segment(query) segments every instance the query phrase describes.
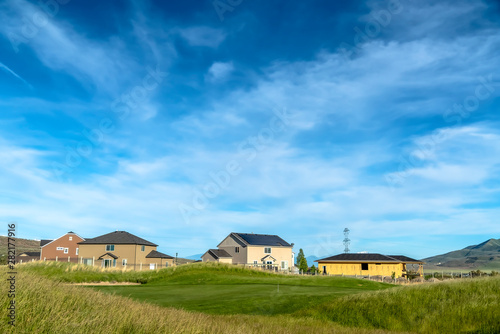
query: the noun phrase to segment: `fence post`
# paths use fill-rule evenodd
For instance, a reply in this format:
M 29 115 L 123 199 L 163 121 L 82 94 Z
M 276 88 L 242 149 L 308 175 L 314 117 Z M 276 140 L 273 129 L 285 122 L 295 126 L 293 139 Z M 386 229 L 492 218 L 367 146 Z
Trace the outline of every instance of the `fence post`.
M 142 261 L 140 264 L 140 271 L 142 271 Z
M 95 256 L 93 256 L 92 263 L 93 268 L 95 265 Z
M 58 262 L 58 256 L 56 256 L 56 262 Z
M 70 262 L 70 256 L 68 256 L 68 262 Z

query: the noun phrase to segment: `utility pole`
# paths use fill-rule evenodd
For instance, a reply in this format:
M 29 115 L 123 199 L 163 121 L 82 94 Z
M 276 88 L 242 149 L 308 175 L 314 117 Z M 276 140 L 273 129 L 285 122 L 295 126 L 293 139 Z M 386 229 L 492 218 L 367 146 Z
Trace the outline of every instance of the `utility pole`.
M 350 243 L 349 234 L 350 230 L 347 228 L 345 228 L 343 232 L 344 232 L 344 237 L 345 237 L 343 241 L 344 247 L 345 245 L 344 253 L 349 253 L 350 251 L 349 247 Z

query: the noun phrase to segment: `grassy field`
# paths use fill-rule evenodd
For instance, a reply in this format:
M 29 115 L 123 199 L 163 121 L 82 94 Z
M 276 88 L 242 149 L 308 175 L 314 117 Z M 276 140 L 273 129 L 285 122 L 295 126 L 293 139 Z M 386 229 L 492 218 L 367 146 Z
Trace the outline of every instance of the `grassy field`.
M 265 315 L 288 314 L 340 296 L 369 291 L 389 288 L 393 285 L 369 281 L 356 280 L 348 278 L 336 277 L 282 275 L 213 263 L 209 264 L 200 263 L 169 268 L 163 270 L 138 272 L 104 271 L 83 266 L 77 266 L 65 263 L 31 263 L 24 266 L 25 270 L 43 275 L 49 278 L 65 282 L 126 281 L 147 283 L 139 286 L 102 286 L 93 288 L 108 293 L 112 293 L 155 304 L 214 314 L 240 314 Z
M 383 291 L 348 296 L 307 309 L 298 313 L 301 315 L 331 321 L 348 326 L 352 326 L 364 328 L 380 328 L 395 331 L 413 331 L 417 333 L 454 333 L 458 332 L 471 333 L 500 333 L 500 277 L 488 277 L 462 280 L 451 280 L 443 282 L 413 286 L 405 286 Z
M 191 312 L 134 301 L 128 298 L 102 293 L 87 288 L 67 285 L 58 281 L 48 279 L 34 273 L 20 269 L 17 276 L 16 291 L 16 302 L 17 308 L 15 329 L 8 325 L 6 316 L 1 316 L 0 333 L 66 333 L 70 334 L 99 333 L 113 334 L 120 333 L 140 334 L 145 333 L 197 333 L 201 334 L 236 333 L 305 333 L 312 332 L 320 334 L 326 333 L 367 334 L 385 333 L 380 330 L 346 328 L 332 322 L 287 316 L 276 316 L 272 317 L 239 315 L 210 315 L 197 312 Z M 8 299 L 1 297 L 0 302 L 1 309 L 6 311 Z M 0 272 L 1 276 L 6 278 L 6 267 L 1 267 Z
M 258 333 L 385 333 L 389 332 L 406 333 L 500 333 L 500 277 L 468 279 L 412 286 L 394 286 L 357 279 L 336 277 L 284 276 L 244 269 L 233 266 L 197 264 L 146 272 L 108 272 L 85 267 L 63 264 L 26 264 L 17 267 L 19 272 L 17 301 L 18 309 L 17 333 Z M 93 288 L 67 285 L 66 282 L 99 281 L 105 280 L 145 282 L 142 286 L 118 286 Z M 0 332 L 9 332 L 4 320 L 0 326 Z M 0 306 L 5 310 L 7 299 L 2 297 Z

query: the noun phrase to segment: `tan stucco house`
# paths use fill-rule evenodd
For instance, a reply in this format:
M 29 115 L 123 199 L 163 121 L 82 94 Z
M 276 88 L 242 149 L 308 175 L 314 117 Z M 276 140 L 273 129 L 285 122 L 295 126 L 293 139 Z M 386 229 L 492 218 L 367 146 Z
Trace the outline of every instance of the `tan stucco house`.
M 217 247 L 219 249 L 209 249 L 202 257 L 203 262 L 215 261 L 225 263 L 251 265 L 257 267 L 263 267 L 268 269 L 281 270 L 289 270 L 294 264 L 294 255 L 292 251 L 293 245 L 288 243 L 277 235 L 272 235 L 248 233 L 230 233 Z
M 78 243 L 86 240 L 73 232 L 71 231 L 56 239 L 52 240 L 41 240 L 40 243 L 41 250 L 40 253 L 40 260 L 45 261 L 57 261 L 72 262 L 77 263 L 79 256 L 79 247 Z
M 139 270 L 158 269 L 174 265 L 174 258 L 168 255 L 157 251 L 157 245 L 125 231 L 116 231 L 83 241 L 79 243 L 79 262 L 88 265 L 111 268 Z

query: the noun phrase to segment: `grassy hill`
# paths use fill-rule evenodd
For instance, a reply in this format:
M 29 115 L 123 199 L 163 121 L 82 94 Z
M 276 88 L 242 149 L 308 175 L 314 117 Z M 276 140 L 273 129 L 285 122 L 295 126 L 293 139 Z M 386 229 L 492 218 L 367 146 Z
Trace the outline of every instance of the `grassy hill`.
M 500 295 L 500 277 L 457 280 L 413 286 L 392 287 L 382 284 L 362 280 L 337 277 L 285 276 L 224 265 L 210 264 L 197 264 L 146 272 L 113 272 L 64 263 L 46 264 L 29 263 L 17 266 L 18 273 L 16 302 L 18 306 L 16 333 L 276 333 L 385 333 L 389 331 L 400 333 L 499 333 Z M 117 279 L 129 281 L 141 280 L 147 283 L 132 291 L 113 293 L 112 289 L 71 286 L 63 282 L 87 280 L 86 275 L 93 280 Z M 0 332 L 11 332 L 5 320 L 0 325 Z M 6 310 L 8 298 L 1 298 L 0 307 Z M 6 266 L 1 266 L 0 274 L 6 276 Z M 160 298 L 168 301 L 162 305 Z M 280 293 L 276 290 L 279 281 Z M 247 293 L 243 298 L 237 296 Z
M 281 333 L 306 333 L 311 332 L 320 334 L 333 333 L 358 334 L 383 334 L 382 330 L 372 330 L 345 328 L 331 322 L 287 316 L 270 317 L 266 316 L 225 315 L 211 315 L 158 306 L 124 297 L 102 293 L 89 288 L 67 285 L 59 281 L 46 278 L 38 273 L 22 269 L 29 265 L 18 266 L 16 302 L 16 327 L 12 328 L 7 322 L 4 311 L 0 325 L 0 333 L 66 333 L 70 334 L 107 333 L 111 334 L 126 333 L 142 334 L 151 333 L 205 333 L 209 334 L 230 333 L 268 334 Z M 8 298 L 0 298 L 0 308 L 7 310 Z M 1 276 L 6 278 L 6 266 L 1 266 L 0 271 Z
M 496 270 L 500 269 L 500 239 L 490 239 L 477 245 L 469 246 L 463 249 L 423 259 L 428 265 L 436 267 L 447 268 L 463 268 L 469 270 L 475 269 L 490 270 Z
M 40 251 L 40 240 L 31 240 L 27 239 L 15 238 L 16 256 L 23 252 L 30 251 Z M 5 236 L 0 236 L 0 264 L 5 264 L 6 260 L 8 244 L 8 238 Z
M 393 285 L 369 281 L 364 281 L 347 278 L 335 277 L 282 275 L 215 263 L 198 263 L 156 271 L 130 272 L 123 273 L 119 271 L 109 272 L 94 268 L 63 263 L 51 263 L 47 265 L 40 263 L 31 263 L 23 267 L 25 271 L 37 273 L 50 278 L 66 282 L 119 281 L 142 282 L 141 286 L 102 286 L 93 288 L 103 292 L 130 297 L 139 301 L 145 301 L 163 306 L 181 308 L 187 310 L 215 314 L 243 314 L 266 315 L 289 314 L 320 302 L 350 294 L 389 288 Z
M 413 286 L 406 286 L 375 292 L 348 296 L 324 303 L 300 312 L 299 315 L 332 321 L 347 326 L 353 326 L 363 328 L 375 328 L 393 331 L 409 331 L 420 333 L 500 333 L 500 277 L 495 277 L 460 280 L 451 280 L 444 282 Z

